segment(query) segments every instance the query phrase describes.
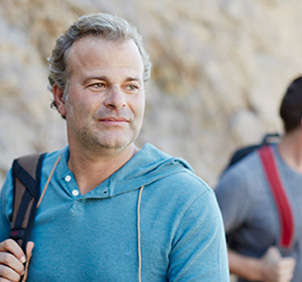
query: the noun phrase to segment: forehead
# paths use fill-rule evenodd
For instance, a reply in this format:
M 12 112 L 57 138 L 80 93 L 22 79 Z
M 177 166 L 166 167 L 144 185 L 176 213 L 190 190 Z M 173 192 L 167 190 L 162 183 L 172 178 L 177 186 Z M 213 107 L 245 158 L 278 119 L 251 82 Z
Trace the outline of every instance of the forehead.
M 143 65 L 142 58 L 136 45 L 133 40 L 115 40 L 117 41 L 107 40 L 99 37 L 91 36 L 86 36 L 76 41 L 71 47 L 67 56 L 67 64 L 69 73 L 72 73 L 84 71 L 110 71 L 115 70 L 132 72 L 136 75 L 143 76 Z

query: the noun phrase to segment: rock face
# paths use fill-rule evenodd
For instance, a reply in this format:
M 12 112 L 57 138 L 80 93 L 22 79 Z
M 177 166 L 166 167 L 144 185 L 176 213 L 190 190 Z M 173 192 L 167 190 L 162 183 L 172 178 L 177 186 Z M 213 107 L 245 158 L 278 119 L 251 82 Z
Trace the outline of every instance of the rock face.
M 153 79 L 147 86 L 147 104 L 145 124 L 138 142 L 142 144 L 147 141 L 155 144 L 169 153 L 185 158 L 189 161 L 197 173 L 212 185 L 216 183 L 217 177 L 233 149 L 240 145 L 258 141 L 264 132 L 282 131 L 277 112 L 280 99 L 289 82 L 302 71 L 302 57 L 301 16 L 302 2 L 297 0 L 282 1 L 278 0 L 202 0 L 178 1 L 162 0 L 148 1 L 130 0 L 126 2 L 121 0 L 102 1 L 96 0 L 56 0 L 52 1 L 36 0 L 0 0 L 0 147 L 2 156 L 0 160 L 0 182 L 2 183 L 14 157 L 36 151 L 49 151 L 64 145 L 66 141 L 64 122 L 55 111 L 49 109 L 50 94 L 47 88 L 47 60 L 56 38 L 61 33 L 80 15 L 93 12 L 108 12 L 122 16 L 138 26 L 145 39 L 145 44 L 153 62 Z

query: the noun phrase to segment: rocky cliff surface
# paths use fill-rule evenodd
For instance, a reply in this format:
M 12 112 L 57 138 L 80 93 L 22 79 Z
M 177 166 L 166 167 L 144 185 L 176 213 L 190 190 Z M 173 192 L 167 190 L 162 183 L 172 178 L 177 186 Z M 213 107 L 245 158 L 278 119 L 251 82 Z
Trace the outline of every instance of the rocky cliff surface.
M 1 153 L 0 164 L 0 183 L 2 183 L 5 175 L 14 157 L 35 151 L 50 151 L 65 144 L 64 122 L 55 111 L 49 109 L 50 95 L 47 89 L 47 59 L 57 36 L 65 30 L 78 16 L 92 12 L 108 12 L 122 16 L 138 26 L 145 39 L 145 44 L 153 62 L 153 78 L 147 87 L 147 104 L 145 125 L 139 140 L 140 145 L 148 140 L 170 153 L 187 159 L 198 174 L 214 186 L 218 175 L 228 158 L 232 150 L 241 144 L 258 141 L 265 131 L 282 131 L 277 113 L 280 99 L 289 81 L 300 73 L 302 68 L 302 55 L 301 16 L 302 2 L 291 0 L 194 0 L 182 1 L 160 0 L 148 1 L 130 0 L 126 1 L 118 0 L 105 1 L 97 0 L 1 0 L 0 5 L 0 146 Z

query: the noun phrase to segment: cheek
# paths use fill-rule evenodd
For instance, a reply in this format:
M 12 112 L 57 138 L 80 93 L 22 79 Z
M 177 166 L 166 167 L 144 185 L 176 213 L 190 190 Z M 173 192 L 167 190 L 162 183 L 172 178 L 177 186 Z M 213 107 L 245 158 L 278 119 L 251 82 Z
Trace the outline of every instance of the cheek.
M 66 118 L 70 120 L 74 120 L 72 121 L 78 123 L 80 122 L 84 119 L 85 107 L 84 105 L 75 103 L 76 102 L 72 101 L 68 100 L 70 101 L 66 101 L 66 107 L 65 105 L 66 111 Z
M 97 103 L 94 101 L 89 101 L 92 100 L 87 97 L 80 97 L 77 99 L 68 99 L 66 102 L 66 106 L 67 114 L 72 115 L 74 119 L 78 119 L 79 120 L 85 117 L 85 116 L 89 116 L 90 114 L 94 112 L 94 111 L 97 107 Z
M 144 95 L 142 95 L 136 99 L 135 102 L 135 109 L 136 109 L 135 111 L 137 116 L 142 116 L 144 115 L 145 107 L 145 99 Z

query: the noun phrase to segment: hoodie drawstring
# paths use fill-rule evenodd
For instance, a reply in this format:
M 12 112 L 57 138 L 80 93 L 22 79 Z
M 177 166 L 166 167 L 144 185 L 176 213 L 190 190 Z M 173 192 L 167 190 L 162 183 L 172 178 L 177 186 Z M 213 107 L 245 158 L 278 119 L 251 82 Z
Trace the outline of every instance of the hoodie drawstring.
M 140 187 L 139 192 L 137 207 L 137 226 L 138 250 L 138 281 L 141 282 L 142 280 L 142 276 L 141 272 L 142 268 L 142 264 L 141 247 L 141 235 L 140 218 L 140 210 L 142 193 L 144 188 L 144 185 Z
M 52 168 L 52 169 L 46 183 L 43 188 L 41 195 L 37 204 L 37 208 L 39 207 L 41 203 L 50 182 L 50 180 L 51 180 L 55 170 L 61 158 L 61 156 L 59 156 L 56 161 L 53 167 Z

